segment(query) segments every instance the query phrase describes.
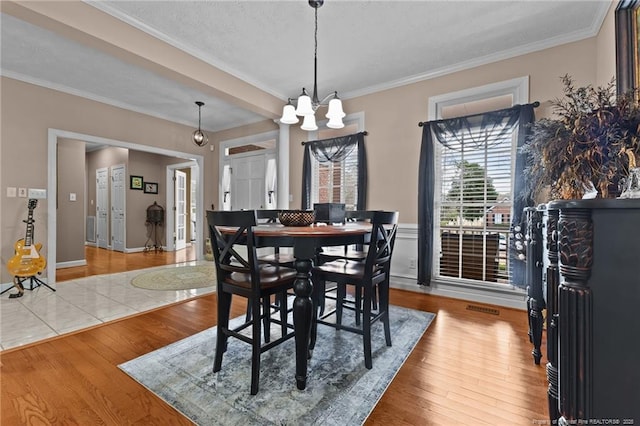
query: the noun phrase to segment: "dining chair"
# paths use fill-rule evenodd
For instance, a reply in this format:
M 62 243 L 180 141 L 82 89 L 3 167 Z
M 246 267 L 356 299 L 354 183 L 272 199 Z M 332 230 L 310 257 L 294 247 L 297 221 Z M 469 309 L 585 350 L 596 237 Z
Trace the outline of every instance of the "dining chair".
M 280 247 L 273 247 L 273 253 L 261 254 L 258 258 L 260 262 L 276 265 L 286 266 L 292 268 L 295 259 L 292 253 L 280 253 Z M 259 223 L 274 224 L 279 223 L 278 215 L 281 210 L 256 210 L 256 218 Z
M 250 344 L 252 348 L 251 396 L 257 394 L 259 386 L 260 358 L 261 354 L 294 336 L 293 325 L 288 323 L 287 291 L 292 289 L 296 273 L 295 269 L 258 262 L 256 250 L 256 241 L 253 230 L 257 223 L 255 211 L 206 211 L 217 274 L 217 326 L 218 330 L 213 371 L 217 372 L 221 370 L 223 355 L 226 350 L 229 336 Z M 229 326 L 231 302 L 234 295 L 246 298 L 251 311 L 251 318 L 245 317 L 243 323 L 232 328 Z M 280 337 L 274 340 L 270 339 L 271 322 L 280 325 Z M 228 227 L 233 229 L 223 233 L 219 227 Z M 278 301 L 277 305 L 272 303 L 272 297 L 276 297 Z M 280 315 L 274 318 L 274 307 Z M 262 334 L 261 321 L 264 325 L 264 337 Z M 250 335 L 243 331 L 250 328 Z
M 328 262 L 341 259 L 352 261 L 362 261 L 366 260 L 368 246 L 361 244 L 348 245 L 335 247 L 323 247 L 322 251 L 318 253 L 317 258 L 318 265 Z M 349 210 L 345 212 L 345 219 L 346 223 L 361 222 L 371 222 L 374 210 Z M 333 286 L 326 289 L 324 293 L 320 295 L 320 314 L 324 314 L 325 298 L 334 299 L 337 297 L 332 294 L 337 291 L 337 286 Z M 347 299 L 344 300 L 345 303 L 354 303 L 357 305 L 361 305 L 361 293 L 356 293 L 355 300 Z M 372 308 L 377 310 L 377 296 L 375 291 L 372 296 Z M 356 325 L 360 324 L 359 316 L 356 320 Z
M 367 256 L 364 262 L 345 259 L 338 259 L 318 265 L 312 269 L 313 289 L 313 296 L 317 309 L 319 309 L 318 301 L 325 288 L 325 282 L 329 281 L 337 283 L 336 307 L 330 311 L 318 314 L 316 323 L 359 334 L 363 336 L 365 368 L 372 369 L 371 340 L 371 325 L 379 320 L 383 323 L 386 345 L 391 347 L 391 339 L 389 321 L 389 277 L 391 261 L 398 223 L 398 212 L 376 211 L 372 215 L 371 223 L 372 227 L 368 245 Z M 356 294 L 362 294 L 362 303 L 349 306 L 344 303 L 347 285 L 353 286 Z M 343 309 L 355 310 L 355 326 L 343 324 Z M 377 309 L 372 309 L 372 300 L 377 289 L 378 299 Z M 330 316 L 335 316 L 335 322 L 327 320 Z M 358 320 L 362 316 L 361 327 Z

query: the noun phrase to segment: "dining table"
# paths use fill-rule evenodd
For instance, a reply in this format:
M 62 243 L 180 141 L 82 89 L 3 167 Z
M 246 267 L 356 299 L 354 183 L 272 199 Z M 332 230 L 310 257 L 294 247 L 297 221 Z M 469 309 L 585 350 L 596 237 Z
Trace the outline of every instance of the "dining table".
M 306 388 L 308 360 L 312 354 L 312 329 L 315 325 L 315 319 L 316 313 L 313 305 L 312 296 L 313 286 L 311 278 L 313 265 L 318 253 L 322 247 L 347 245 L 364 243 L 372 230 L 371 223 L 363 222 L 349 222 L 342 224 L 313 224 L 309 226 L 286 226 L 279 224 L 259 224 L 253 228 L 257 247 L 292 247 L 295 260 L 294 265 L 297 272 L 294 284 L 295 299 L 293 305 L 293 314 L 296 361 L 296 369 L 295 376 L 297 388 L 301 390 Z

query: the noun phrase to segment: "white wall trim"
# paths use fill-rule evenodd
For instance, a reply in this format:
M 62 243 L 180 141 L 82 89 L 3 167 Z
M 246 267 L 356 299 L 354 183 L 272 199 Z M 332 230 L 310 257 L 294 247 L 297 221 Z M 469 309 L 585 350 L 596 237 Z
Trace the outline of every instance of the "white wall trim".
M 60 262 L 56 263 L 56 268 L 59 269 L 74 267 L 83 266 L 87 265 L 87 263 L 86 259 L 81 259 L 83 260 L 77 260 L 64 262 Z
M 500 284 L 490 283 L 485 285 L 453 279 L 449 280 L 441 279 L 432 281 L 431 286 L 418 286 L 417 281 L 417 269 L 411 267 L 411 259 L 416 260 L 418 255 L 417 250 L 418 228 L 417 224 L 406 223 L 399 225 L 392 260 L 390 282 L 391 287 L 415 292 L 423 294 L 429 294 L 467 300 L 471 302 L 485 303 L 519 309 L 526 309 L 526 291 L 506 284 Z

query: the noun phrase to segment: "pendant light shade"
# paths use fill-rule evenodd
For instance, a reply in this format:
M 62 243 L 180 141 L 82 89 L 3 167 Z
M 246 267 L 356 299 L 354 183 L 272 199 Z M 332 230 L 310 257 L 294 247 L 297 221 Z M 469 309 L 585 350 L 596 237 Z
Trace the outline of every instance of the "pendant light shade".
M 328 104 L 328 111 L 326 115 L 328 119 L 327 127 L 335 129 L 343 128 L 344 124 L 342 118 L 346 116 L 343 110 L 341 101 L 338 97 L 336 92 L 331 93 L 320 101 L 317 94 L 317 43 L 318 21 L 318 10 L 323 4 L 325 0 L 308 0 L 309 5 L 314 9 L 315 17 L 314 48 L 314 85 L 311 97 L 303 87 L 302 93 L 298 98 L 296 102 L 295 115 L 304 117 L 303 123 L 301 127 L 303 130 L 314 131 L 318 129 L 315 117 L 315 113 L 319 107 L 326 107 Z M 296 124 L 299 120 L 292 116 L 292 112 L 291 98 L 288 102 L 283 109 L 283 113 L 280 122 L 284 124 Z
M 197 100 L 195 103 L 198 107 L 199 118 L 198 121 L 198 129 L 194 131 L 192 135 L 192 139 L 195 144 L 200 147 L 204 146 L 208 144 L 208 136 L 201 129 L 201 108 L 205 103 Z
M 314 110 L 312 106 L 311 98 L 307 94 L 305 89 L 303 89 L 303 93 L 299 97 L 297 102 L 296 115 L 303 116 L 314 115 Z
M 317 124 L 316 126 L 315 115 L 313 114 L 309 115 L 304 116 L 303 125 L 302 123 L 301 129 L 307 131 L 314 131 L 318 129 Z
M 296 115 L 295 107 L 292 105 L 290 101 L 283 108 L 283 112 L 282 117 L 280 121 L 285 124 L 295 124 L 299 122 L 299 120 Z

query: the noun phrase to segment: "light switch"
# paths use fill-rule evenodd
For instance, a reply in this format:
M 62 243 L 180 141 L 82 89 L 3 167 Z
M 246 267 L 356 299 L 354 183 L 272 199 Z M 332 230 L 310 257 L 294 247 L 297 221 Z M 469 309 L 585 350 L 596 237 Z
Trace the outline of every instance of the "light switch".
M 76 201 L 76 193 L 70 193 L 69 196 L 69 201 Z
M 27 188 L 18 188 L 18 196 L 21 197 L 26 198 L 27 196 Z
M 28 192 L 29 198 L 36 199 L 46 199 L 47 197 L 47 190 L 45 189 L 41 189 L 29 188 Z
M 16 197 L 17 193 L 17 188 L 15 187 L 7 187 L 7 197 L 14 198 L 12 197 Z

